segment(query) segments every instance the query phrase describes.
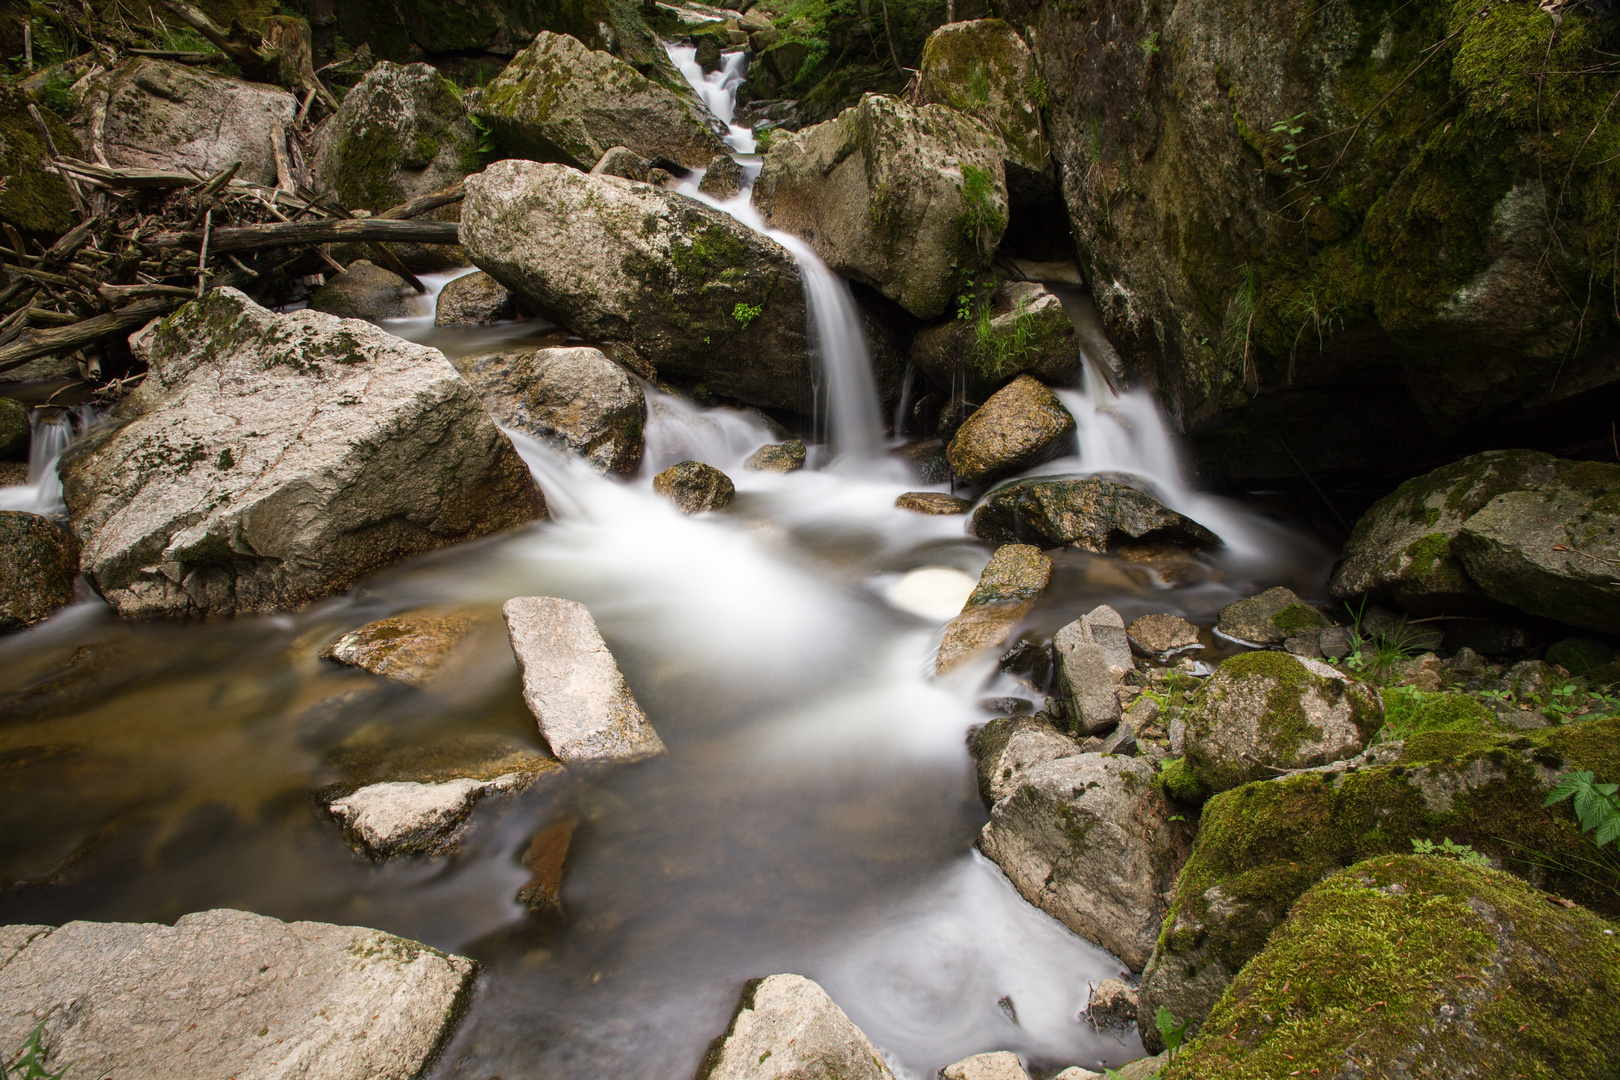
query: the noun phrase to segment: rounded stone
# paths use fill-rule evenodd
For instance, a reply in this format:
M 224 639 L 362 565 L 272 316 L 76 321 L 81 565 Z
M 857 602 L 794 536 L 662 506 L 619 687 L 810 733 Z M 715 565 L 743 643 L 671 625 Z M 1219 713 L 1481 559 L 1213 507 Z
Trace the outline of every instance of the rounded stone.
M 682 513 L 693 515 L 723 508 L 731 503 L 735 494 L 733 482 L 721 471 L 704 463 L 693 461 L 683 461 L 654 476 L 653 484 L 655 492 L 671 501 Z

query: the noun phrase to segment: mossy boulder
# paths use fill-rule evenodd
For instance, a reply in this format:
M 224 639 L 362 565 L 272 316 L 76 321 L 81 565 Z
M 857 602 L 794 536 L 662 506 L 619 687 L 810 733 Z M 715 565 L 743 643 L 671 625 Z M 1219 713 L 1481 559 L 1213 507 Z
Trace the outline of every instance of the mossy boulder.
M 372 322 L 409 316 L 413 312 L 416 293 L 398 274 L 376 266 L 367 260 L 357 260 L 314 293 L 309 304 L 311 309 L 346 318 L 364 319 Z
M 1321 612 L 1307 604 L 1294 592 L 1281 585 L 1225 606 L 1218 615 L 1217 630 L 1226 637 L 1253 646 L 1279 645 L 1290 637 L 1327 627 L 1330 623 Z
M 1611 923 L 1580 907 L 1565 908 L 1513 875 L 1440 857 L 1406 855 L 1373 857 L 1326 878 L 1299 898 L 1284 923 L 1223 994 L 1199 1037 L 1184 1047 L 1164 1080 L 1217 1080 L 1339 1074 L 1364 1076 L 1439 1075 L 1450 1077 L 1595 1077 L 1613 1075 L 1613 1049 L 1620 1036 L 1620 940 Z
M 1004 161 L 1010 197 L 1016 201 L 1039 203 L 1051 197 L 1056 188 L 1053 167 L 1042 124 L 1041 107 L 1047 92 L 1029 48 L 1009 23 L 993 18 L 950 23 L 932 32 L 924 47 L 917 91 L 921 101 L 946 105 L 980 119 L 999 136 L 1005 148 Z
M 604 175 L 589 175 L 565 166 L 508 159 L 468 178 L 460 231 L 461 243 L 480 267 L 537 312 L 544 312 L 585 340 L 628 343 L 662 373 L 700 380 L 716 393 L 762 407 L 809 411 L 811 374 L 803 290 L 797 265 L 786 249 L 728 215 L 695 200 L 648 185 Z
M 754 202 L 770 225 L 805 240 L 835 272 L 872 287 L 923 319 L 943 314 L 991 262 L 1006 228 L 1008 203 L 1000 139 L 981 122 L 941 105 L 912 106 L 893 98 L 869 94 L 834 119 L 773 141 L 753 190 Z
M 935 671 L 942 674 L 983 651 L 1005 645 L 1050 582 L 1054 564 L 1038 548 L 1022 544 L 1006 544 L 996 550 L 982 572 L 978 583 L 959 613 L 946 627 L 936 658 Z
M 7 83 L 0 83 L 0 174 L 7 181 L 0 189 L 0 220 L 23 232 L 48 237 L 68 231 L 77 222 L 71 197 L 63 180 L 55 172 L 46 172 L 42 165 L 50 159 L 45 144 L 27 110 L 29 99 L 21 90 Z M 77 156 L 80 151 L 74 134 L 50 110 L 41 110 L 60 152 Z
M 31 513 L 0 511 L 0 632 L 19 629 L 41 621 L 73 599 L 73 584 L 78 568 L 78 551 L 73 539 L 49 519 Z
M 717 131 L 697 105 L 606 52 L 591 50 L 571 36 L 542 31 L 479 95 L 473 113 L 495 133 L 503 150 L 515 156 L 565 163 L 587 171 L 611 148 L 623 146 L 648 159 L 666 158 L 691 169 L 701 168 L 726 150 Z
M 1220 538 L 1198 523 L 1164 506 L 1135 477 L 1095 475 L 1078 479 L 1035 479 L 1015 482 L 992 491 L 973 514 L 971 529 L 981 540 L 1037 542 L 1045 546 L 1067 546 L 1102 554 L 1123 543 L 1165 544 L 1196 549 L 1220 547 Z
M 31 431 L 28 409 L 18 401 L 0 397 L 0 459 L 11 458 L 26 458 L 31 440 Z
M 967 483 L 976 484 L 1010 474 L 1056 457 L 1071 447 L 1077 422 L 1050 388 L 1031 376 L 1021 375 L 995 393 L 959 427 L 946 450 L 953 471 Z
M 1079 378 L 1081 361 L 1076 332 L 1058 297 L 1038 282 L 999 282 L 980 308 L 978 296 L 968 307 L 969 315 L 924 328 L 913 338 L 910 359 L 938 385 L 958 387 L 973 400 L 982 400 L 1019 374 L 1028 374 L 1049 385 L 1073 385 Z
M 1620 914 L 1620 894 L 1583 872 L 1591 849 L 1566 804 L 1543 809 L 1545 794 L 1564 772 L 1594 770 L 1599 781 L 1620 781 L 1620 718 L 1605 718 L 1520 734 L 1479 731 L 1432 731 L 1374 748 L 1369 763 L 1339 772 L 1317 770 L 1248 784 L 1217 795 L 1204 804 L 1195 847 L 1176 885 L 1175 899 L 1141 986 L 1145 1015 L 1164 1005 L 1197 1031 L 1237 972 L 1258 953 L 1298 897 L 1324 876 L 1372 855 L 1411 853 L 1413 839 L 1465 843 L 1542 887 L 1607 915 Z M 1157 1033 L 1144 1030 L 1144 1043 L 1155 1044 Z
M 1321 662 L 1281 652 L 1264 651 L 1241 654 L 1226 660 L 1199 687 L 1185 714 L 1185 763 L 1202 788 L 1214 794 L 1256 780 L 1270 779 L 1282 771 L 1323 765 L 1358 755 L 1384 722 L 1383 702 L 1377 690 Z

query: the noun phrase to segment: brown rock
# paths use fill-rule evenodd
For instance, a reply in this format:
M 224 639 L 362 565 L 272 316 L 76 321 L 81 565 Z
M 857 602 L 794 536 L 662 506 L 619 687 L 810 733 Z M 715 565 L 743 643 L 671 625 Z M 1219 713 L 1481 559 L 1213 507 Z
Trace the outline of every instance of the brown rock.
M 1076 430 L 1075 421 L 1053 392 L 1033 377 L 1021 376 L 994 394 L 960 426 L 946 453 L 954 472 L 968 483 L 978 483 L 1040 463 L 1061 453 Z
M 732 503 L 735 491 L 732 481 L 721 471 L 701 462 L 683 461 L 654 476 L 653 484 L 655 492 L 669 499 L 685 514 L 692 515 L 722 508 Z
M 1130 640 L 1145 652 L 1154 655 L 1163 655 L 1200 646 L 1197 628 L 1185 619 L 1171 614 L 1150 614 L 1134 620 L 1127 629 Z
M 471 619 L 457 616 L 439 617 L 417 614 L 406 614 L 375 621 L 346 634 L 322 651 L 322 657 L 353 666 L 414 686 L 423 686 L 472 627 Z
M 998 549 L 984 569 L 979 582 L 958 616 L 947 626 L 936 659 L 936 674 L 942 674 L 982 650 L 1002 647 L 1050 582 L 1053 562 L 1037 549 L 1027 545 L 1009 544 Z
M 49 520 L 36 514 L 9 511 L 0 513 L 0 631 L 18 629 L 42 621 L 56 610 L 72 601 L 74 579 L 78 569 L 78 549 L 73 540 Z
M 896 498 L 895 505 L 900 508 L 927 515 L 952 515 L 968 513 L 972 507 L 972 502 L 947 494 L 934 492 L 907 492 Z
M 784 473 L 800 470 L 804 465 L 807 455 L 807 448 L 801 440 L 792 439 L 779 444 L 768 444 L 759 448 L 744 462 L 744 467 L 751 470 Z

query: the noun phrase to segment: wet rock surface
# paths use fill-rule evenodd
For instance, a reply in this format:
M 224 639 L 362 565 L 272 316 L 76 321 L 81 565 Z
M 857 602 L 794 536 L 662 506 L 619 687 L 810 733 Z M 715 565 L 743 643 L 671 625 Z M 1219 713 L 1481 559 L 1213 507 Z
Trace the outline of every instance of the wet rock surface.
M 1118 545 L 1139 541 L 1197 548 L 1219 547 L 1219 538 L 1199 523 L 1163 506 L 1155 497 L 1143 490 L 1141 485 L 1098 475 L 1076 479 L 1041 479 L 1018 481 L 992 491 L 973 515 L 972 531 L 981 538 L 997 542 L 1018 540 L 1104 553 Z
M 1119 979 L 1105 979 L 1092 990 L 1085 1012 L 1087 1020 L 1095 1029 L 1126 1029 L 1138 1022 L 1139 1001 L 1135 990 Z
M 321 657 L 357 667 L 411 686 L 425 686 L 452 650 L 465 638 L 473 623 L 466 617 L 407 614 L 374 621 L 346 634 L 322 651 Z
M 954 473 L 973 485 L 1038 464 L 1062 453 L 1076 429 L 1074 418 L 1050 389 L 1032 377 L 1021 376 L 994 394 L 960 426 L 946 451 Z
M 731 504 L 735 495 L 735 487 L 731 480 L 721 471 L 701 462 L 689 461 L 679 463 L 656 475 L 653 481 L 655 491 L 672 502 L 683 514 L 694 515 L 722 509 Z
M 935 671 L 942 674 L 983 650 L 1002 647 L 1050 583 L 1053 563 L 1035 547 L 1010 543 L 998 548 L 982 572 L 979 581 L 960 613 L 947 626 L 936 658 Z
M 1153 614 L 1140 617 L 1132 622 L 1127 629 L 1130 641 L 1148 655 L 1165 656 L 1172 653 L 1200 647 L 1197 627 L 1180 617 L 1168 614 Z
M 1039 282 L 999 282 L 986 300 L 985 322 L 959 318 L 921 329 L 913 340 L 909 359 L 941 386 L 959 385 L 978 400 L 1020 374 L 1028 374 L 1048 385 L 1073 385 L 1080 376 L 1080 362 L 1074 327 L 1057 296 Z
M 893 1074 L 875 1047 L 816 983 L 797 975 L 783 974 L 751 982 L 743 990 L 739 1005 L 726 1032 L 714 1042 L 697 1073 L 697 1080 L 893 1080 Z
M 973 505 L 970 501 L 947 494 L 935 492 L 906 492 L 896 498 L 895 505 L 899 508 L 922 514 L 940 516 L 965 514 L 971 511 Z
M 20 629 L 37 623 L 72 601 L 78 566 L 77 544 L 56 523 L 39 515 L 13 511 L 0 511 L 0 632 Z
M 744 467 L 751 470 L 781 473 L 793 472 L 803 468 L 807 455 L 807 448 L 801 440 L 795 439 L 777 444 L 768 444 L 758 449 L 745 460 Z
M 1014 716 L 994 718 L 970 734 L 967 744 L 976 763 L 979 793 L 986 806 L 991 806 L 1014 792 L 1029 769 L 1045 762 L 1075 755 L 1081 752 L 1078 742 L 1043 718 Z
M 342 824 L 352 844 L 379 860 L 406 854 L 438 854 L 454 849 L 461 828 L 477 802 L 492 796 L 511 794 L 523 789 L 533 778 L 533 773 L 508 773 L 491 780 L 464 778 L 439 782 L 393 781 L 369 785 L 328 803 L 327 810 Z

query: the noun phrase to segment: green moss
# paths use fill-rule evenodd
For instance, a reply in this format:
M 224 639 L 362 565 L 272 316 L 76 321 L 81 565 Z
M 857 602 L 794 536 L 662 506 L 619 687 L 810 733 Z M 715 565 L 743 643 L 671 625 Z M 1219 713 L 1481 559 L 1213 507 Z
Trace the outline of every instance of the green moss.
M 0 173 L 5 182 L 0 188 L 0 219 L 25 233 L 52 236 L 71 229 L 77 220 L 68 190 L 59 176 L 44 171 L 40 166 L 49 156 L 38 129 L 27 112 L 28 100 L 21 90 L 0 82 Z M 59 150 L 65 154 L 77 156 L 80 152 L 76 138 L 54 113 L 45 110 L 43 115 Z
M 1409 739 L 1420 734 L 1432 732 L 1476 732 L 1493 733 L 1499 730 L 1496 714 L 1477 699 L 1465 694 L 1440 692 L 1427 692 L 1408 687 L 1392 687 L 1381 690 L 1385 706 L 1385 724 L 1380 737 L 1387 741 Z
M 1166 798 L 1192 805 L 1200 805 L 1207 796 L 1207 791 L 1188 768 L 1183 758 L 1163 760 L 1156 781 L 1162 793 Z
M 1305 630 L 1326 628 L 1331 623 L 1315 608 L 1302 604 L 1291 604 L 1281 609 L 1271 620 L 1274 626 L 1292 636 Z
M 963 179 L 960 227 L 965 242 L 987 257 L 994 249 L 1007 224 L 1005 215 L 996 202 L 996 185 L 993 175 L 986 169 L 971 165 L 963 165 L 961 171 Z
M 1583 675 L 1614 660 L 1614 651 L 1607 643 L 1586 637 L 1572 637 L 1563 639 L 1548 647 L 1545 657 L 1547 663 L 1561 666 L 1574 675 Z

